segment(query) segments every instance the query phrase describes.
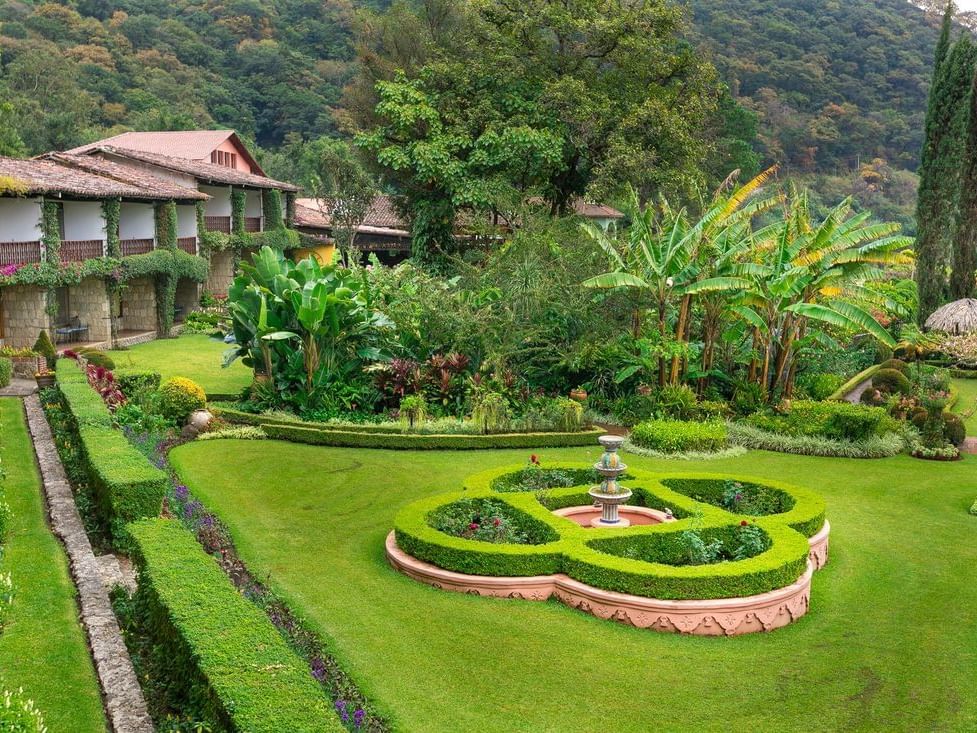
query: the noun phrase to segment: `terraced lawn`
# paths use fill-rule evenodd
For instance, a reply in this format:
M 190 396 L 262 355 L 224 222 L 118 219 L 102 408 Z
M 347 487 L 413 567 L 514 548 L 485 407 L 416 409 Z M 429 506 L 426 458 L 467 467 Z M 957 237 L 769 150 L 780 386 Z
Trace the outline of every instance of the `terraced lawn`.
M 558 604 L 485 599 L 435 590 L 395 573 L 384 561 L 383 542 L 400 507 L 423 496 L 456 489 L 464 475 L 495 466 L 526 463 L 528 451 L 410 452 L 338 449 L 275 442 L 215 441 L 191 443 L 175 450 L 170 458 L 194 493 L 229 524 L 242 555 L 258 577 L 266 577 L 328 639 L 348 670 L 400 731 L 432 731 L 900 731 L 977 729 L 977 698 L 973 683 L 977 660 L 976 519 L 966 513 L 977 492 L 977 457 L 946 465 L 900 457 L 875 461 L 813 458 L 754 452 L 738 458 L 698 463 L 661 461 L 624 456 L 634 467 L 675 473 L 728 471 L 742 475 L 793 482 L 824 493 L 832 528 L 830 565 L 814 577 L 811 614 L 795 624 L 772 633 L 727 639 L 664 635 L 596 619 Z M 595 460 L 600 449 L 542 451 L 544 466 L 563 460 Z
M 953 379 L 952 383 L 959 396 L 957 401 L 953 408 L 954 412 L 962 417 L 967 429 L 967 435 L 977 437 L 977 379 Z
M 10 618 L 0 635 L 0 686 L 15 690 L 21 687 L 42 712 L 49 732 L 104 733 L 106 728 L 99 689 L 83 630 L 79 623 L 73 583 L 70 578 L 63 549 L 46 524 L 41 485 L 20 400 L 0 397 L 0 456 L 6 477 L 2 484 L 14 518 L 5 545 L 0 569 L 11 572 L 16 596 Z
M 146 369 L 160 372 L 163 379 L 176 376 L 188 377 L 200 385 L 208 395 L 236 395 L 252 382 L 252 372 L 238 360 L 226 369 L 222 367 L 222 356 L 228 348 L 226 344 L 203 334 L 187 334 L 174 339 L 161 339 L 137 345 L 129 349 L 109 351 L 117 367 Z

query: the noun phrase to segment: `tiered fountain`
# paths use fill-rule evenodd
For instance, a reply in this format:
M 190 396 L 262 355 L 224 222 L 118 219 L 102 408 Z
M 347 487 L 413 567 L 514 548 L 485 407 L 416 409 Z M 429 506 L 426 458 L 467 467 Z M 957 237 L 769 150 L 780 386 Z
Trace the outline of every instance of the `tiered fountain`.
M 602 512 L 601 516 L 593 519 L 590 524 L 595 527 L 613 527 L 620 528 L 630 526 L 630 521 L 619 516 L 619 506 L 627 502 L 632 495 L 630 490 L 619 485 L 617 480 L 627 469 L 617 452 L 624 443 L 623 436 L 605 435 L 598 439 L 604 449 L 604 453 L 594 467 L 603 479 L 601 484 L 590 489 L 588 493 L 595 501 L 595 505 L 600 505 Z

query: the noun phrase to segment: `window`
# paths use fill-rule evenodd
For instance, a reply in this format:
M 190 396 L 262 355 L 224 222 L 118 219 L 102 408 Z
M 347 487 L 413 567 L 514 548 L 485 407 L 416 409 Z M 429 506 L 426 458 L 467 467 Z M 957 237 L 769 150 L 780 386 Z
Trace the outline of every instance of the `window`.
M 216 150 L 211 153 L 211 163 L 224 167 L 235 168 L 237 155 L 235 154 L 220 150 Z

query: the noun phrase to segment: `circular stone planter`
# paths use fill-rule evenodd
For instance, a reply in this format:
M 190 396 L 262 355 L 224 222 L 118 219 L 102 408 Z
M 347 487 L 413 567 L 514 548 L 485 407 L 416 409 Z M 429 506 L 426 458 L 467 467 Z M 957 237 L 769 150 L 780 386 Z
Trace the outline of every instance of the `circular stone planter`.
M 826 521 L 821 531 L 810 539 L 811 551 L 805 572 L 796 582 L 783 588 L 747 597 L 707 600 L 664 600 L 602 590 L 577 581 L 564 574 L 524 577 L 505 577 L 470 575 L 446 570 L 408 555 L 397 546 L 395 532 L 388 534 L 385 545 L 388 561 L 393 568 L 416 580 L 440 589 L 482 596 L 542 601 L 554 596 L 565 604 L 603 619 L 613 619 L 636 627 L 665 632 L 707 636 L 732 636 L 771 630 L 782 627 L 803 616 L 809 608 L 811 575 L 827 561 L 829 525 Z

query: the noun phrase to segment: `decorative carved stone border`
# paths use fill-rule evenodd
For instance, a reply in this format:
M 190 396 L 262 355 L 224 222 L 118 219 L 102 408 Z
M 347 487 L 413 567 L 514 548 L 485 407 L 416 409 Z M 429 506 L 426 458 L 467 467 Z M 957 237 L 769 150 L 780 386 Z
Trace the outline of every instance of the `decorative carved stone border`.
M 103 694 L 105 707 L 113 733 L 153 733 L 154 729 L 142 692 L 104 585 L 99 565 L 87 536 L 37 395 L 33 394 L 24 399 L 28 423 L 42 477 L 52 529 L 61 540 L 68 555 L 73 579 L 77 588 L 82 621 L 85 627 Z
M 577 581 L 564 574 L 524 577 L 477 576 L 449 571 L 419 560 L 401 550 L 397 545 L 394 531 L 387 536 L 385 545 L 387 558 L 392 567 L 414 579 L 440 589 L 492 597 L 542 601 L 554 596 L 565 604 L 604 619 L 612 619 L 638 627 L 667 632 L 712 636 L 730 636 L 771 630 L 782 627 L 803 616 L 809 608 L 811 578 L 815 569 L 820 569 L 827 562 L 829 525 L 827 521 L 821 531 L 809 540 L 811 547 L 806 571 L 794 584 L 765 593 L 741 598 L 675 601 L 650 598 L 602 590 Z

